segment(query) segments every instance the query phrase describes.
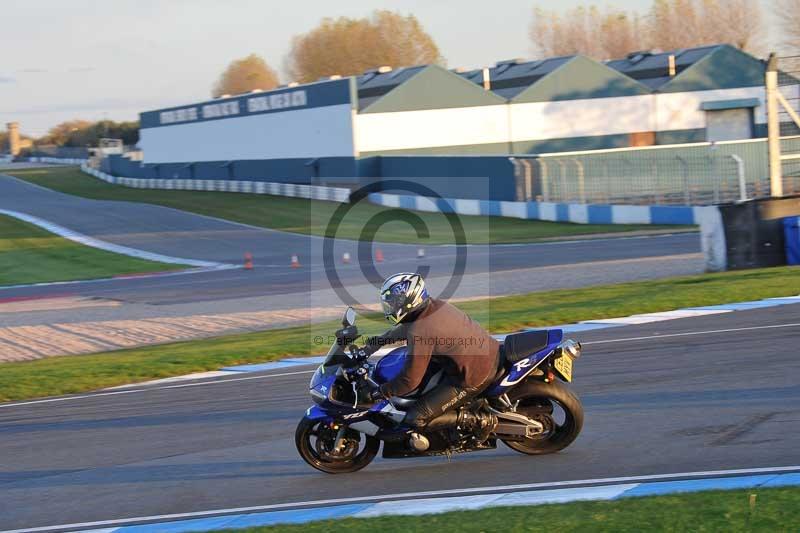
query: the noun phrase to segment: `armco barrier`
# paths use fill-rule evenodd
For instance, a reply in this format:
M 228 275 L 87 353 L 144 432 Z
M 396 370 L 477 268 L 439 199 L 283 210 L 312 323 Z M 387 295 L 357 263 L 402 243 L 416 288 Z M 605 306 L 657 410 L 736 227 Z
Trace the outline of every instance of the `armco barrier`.
M 342 188 L 256 181 L 226 180 L 170 179 L 153 178 L 149 179 L 121 177 L 111 175 L 83 164 L 80 169 L 84 172 L 109 183 L 134 188 L 172 190 L 185 190 L 261 194 L 280 196 L 295 197 L 331 201 L 345 203 L 349 201 L 350 189 Z
M 585 224 L 646 224 L 669 225 L 690 225 L 699 224 L 705 211 L 715 208 L 692 206 L 645 206 L 555 203 L 545 202 L 528 202 L 450 199 L 437 199 L 417 196 L 380 193 L 369 194 L 369 200 L 373 203 L 389 207 L 399 207 L 430 212 L 451 212 L 463 215 L 481 215 Z

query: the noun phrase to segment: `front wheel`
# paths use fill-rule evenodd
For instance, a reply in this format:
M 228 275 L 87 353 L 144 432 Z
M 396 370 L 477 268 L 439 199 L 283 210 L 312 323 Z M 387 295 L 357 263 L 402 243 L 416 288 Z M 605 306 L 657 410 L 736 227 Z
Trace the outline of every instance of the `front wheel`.
M 544 430 L 540 435 L 520 441 L 502 441 L 508 446 L 518 452 L 530 455 L 550 454 L 564 449 L 576 439 L 582 428 L 584 415 L 581 403 L 572 391 L 564 385 L 556 381 L 549 383 L 538 381 L 528 381 L 508 393 L 509 398 L 513 404 L 519 401 L 517 412 L 542 423 Z
M 344 434 L 343 445 L 339 451 L 335 450 L 335 444 L 338 431 L 327 422 L 318 420 L 310 420 L 304 417 L 300 422 L 296 430 L 295 441 L 297 449 L 302 458 L 311 466 L 323 472 L 334 474 L 355 472 L 365 467 L 373 460 L 379 449 L 380 442 L 377 438 L 348 429 Z

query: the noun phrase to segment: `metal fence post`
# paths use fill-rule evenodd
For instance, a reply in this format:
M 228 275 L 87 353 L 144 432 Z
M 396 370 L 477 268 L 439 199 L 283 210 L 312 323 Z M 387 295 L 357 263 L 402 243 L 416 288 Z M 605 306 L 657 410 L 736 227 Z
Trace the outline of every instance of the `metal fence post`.
M 531 201 L 533 198 L 532 170 L 532 168 L 529 159 L 521 159 L 521 162 L 525 170 L 524 175 L 525 201 Z
M 543 201 L 549 202 L 550 196 L 549 183 L 548 170 L 547 163 L 541 158 L 537 158 L 536 160 L 539 165 L 540 169 L 540 179 L 542 194 Z
M 767 117 L 770 188 L 772 197 L 783 197 L 782 168 L 781 157 L 779 112 L 777 95 L 778 89 L 778 61 L 775 53 L 771 53 L 768 60 L 765 77 Z
M 729 157 L 733 159 L 737 166 L 737 171 L 738 181 L 740 193 L 740 201 L 745 202 L 748 198 L 747 191 L 747 187 L 745 174 L 744 165 L 743 161 L 741 157 L 735 154 L 730 154 Z
M 680 156 L 676 156 L 677 161 L 681 164 L 682 169 L 683 181 L 683 185 L 684 201 L 685 205 L 691 205 L 691 195 L 689 183 L 689 173 L 688 162 L 684 158 Z
M 520 201 L 524 200 L 524 196 L 520 168 L 521 168 L 518 161 L 516 157 L 509 157 L 508 159 L 514 167 L 515 189 L 515 200 Z
M 560 159 L 557 160 L 560 168 L 559 193 L 559 201 L 564 202 L 568 202 L 567 190 L 566 165 L 564 161 Z
M 509 161 L 514 165 L 515 187 L 515 197 L 517 201 L 529 201 L 533 199 L 532 168 L 529 160 L 524 158 L 508 157 Z
M 584 166 L 582 162 L 577 159 L 573 159 L 578 169 L 578 181 L 579 195 L 580 203 L 587 203 L 586 199 L 585 184 L 585 177 Z

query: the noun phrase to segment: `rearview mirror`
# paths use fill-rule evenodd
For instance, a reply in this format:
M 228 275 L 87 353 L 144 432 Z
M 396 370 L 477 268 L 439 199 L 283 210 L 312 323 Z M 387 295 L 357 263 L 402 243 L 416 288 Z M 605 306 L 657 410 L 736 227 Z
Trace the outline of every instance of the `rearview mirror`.
M 352 307 L 348 307 L 345 313 L 342 322 L 343 327 L 347 327 L 355 325 L 356 317 L 356 312 Z

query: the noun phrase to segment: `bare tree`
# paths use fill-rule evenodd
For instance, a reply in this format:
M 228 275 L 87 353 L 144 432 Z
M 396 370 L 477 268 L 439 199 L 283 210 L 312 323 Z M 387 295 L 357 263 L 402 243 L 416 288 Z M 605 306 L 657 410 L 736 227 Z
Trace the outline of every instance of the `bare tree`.
M 310 82 L 326 76 L 359 74 L 369 69 L 384 66 L 395 67 L 444 62 L 437 45 L 413 15 L 404 16 L 390 11 L 377 10 L 368 18 L 356 19 L 345 17 L 323 19 L 318 26 L 307 33 L 294 37 L 286 63 L 286 69 L 294 80 L 301 82 Z
M 757 0 L 654 0 L 644 21 L 636 12 L 627 12 L 611 7 L 600 9 L 594 5 L 579 6 L 562 13 L 535 8 L 529 32 L 537 54 L 544 56 L 582 54 L 599 59 L 622 57 L 633 51 L 651 48 L 670 50 L 710 44 L 727 43 L 750 52 L 760 52 L 763 40 L 763 21 Z M 798 15 L 798 22 L 785 22 L 794 27 L 797 36 L 796 40 L 800 49 L 800 0 L 781 0 L 793 6 Z
M 601 10 L 594 5 L 574 7 L 562 15 L 557 12 L 535 8 L 533 18 L 529 30 L 529 34 L 537 54 L 543 56 L 557 56 L 582 54 L 599 59 L 606 59 L 626 54 L 642 46 L 642 33 L 638 14 L 626 12 L 608 7 Z
M 216 97 L 225 94 L 242 94 L 256 89 L 267 90 L 275 88 L 278 84 L 278 78 L 274 70 L 259 55 L 251 54 L 246 57 L 232 61 L 221 75 L 212 90 L 212 96 Z
M 649 12 L 647 24 L 648 43 L 650 47 L 667 50 L 713 44 L 730 44 L 748 52 L 759 53 L 763 45 L 763 20 L 757 0 L 655 0 Z
M 793 53 L 800 52 L 800 0 L 778 0 L 775 5 L 777 18 L 781 32 L 781 44 L 786 48 Z

